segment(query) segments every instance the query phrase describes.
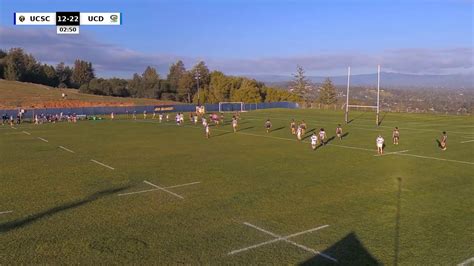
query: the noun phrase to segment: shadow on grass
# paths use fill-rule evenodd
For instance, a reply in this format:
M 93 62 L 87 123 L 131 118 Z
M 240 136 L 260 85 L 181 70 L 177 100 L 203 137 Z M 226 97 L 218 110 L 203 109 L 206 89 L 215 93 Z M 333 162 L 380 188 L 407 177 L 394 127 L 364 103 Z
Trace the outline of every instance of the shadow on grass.
M 437 143 L 439 149 L 440 147 L 442 150 L 442 147 L 441 142 L 437 139 L 435 139 Z
M 396 266 L 398 265 L 399 255 L 399 247 L 400 227 L 400 223 L 401 203 L 402 183 L 402 179 L 397 177 L 398 185 L 397 202 L 397 206 L 395 224 L 394 245 L 394 264 L 392 264 Z
M 329 138 L 325 141 L 325 144 L 328 144 L 335 139 L 335 136 L 333 136 Z
M 341 139 L 342 139 L 349 135 L 349 132 L 344 133 L 342 136 L 341 134 Z
M 94 201 L 106 196 L 128 189 L 131 186 L 127 186 L 123 187 L 103 190 L 95 193 L 81 200 L 69 203 L 52 208 L 29 216 L 6 223 L 0 224 L 0 233 L 3 233 L 23 227 L 35 222 L 43 218 L 51 216 L 67 210 L 75 208 Z
M 282 127 L 276 128 L 270 131 L 271 132 L 278 131 L 284 129 L 285 127 L 284 126 Z
M 221 133 L 217 135 L 212 136 L 214 137 L 218 137 L 232 133 L 234 132 L 228 131 Z
M 385 118 L 386 114 L 385 112 L 382 117 L 379 121 L 377 125 L 378 126 L 380 126 Z
M 242 131 L 248 130 L 254 128 L 254 126 L 249 127 L 244 128 L 237 130 L 239 131 L 237 132 Z
M 363 113 L 354 118 L 349 120 L 346 124 L 350 124 L 351 123 L 355 120 L 365 115 Z
M 330 247 L 320 253 L 328 255 L 336 259 L 339 262 L 336 263 L 320 255 L 317 255 L 303 262 L 299 263 L 299 265 L 337 265 L 381 265 L 370 253 L 363 245 L 354 232 L 351 232 L 343 238 Z

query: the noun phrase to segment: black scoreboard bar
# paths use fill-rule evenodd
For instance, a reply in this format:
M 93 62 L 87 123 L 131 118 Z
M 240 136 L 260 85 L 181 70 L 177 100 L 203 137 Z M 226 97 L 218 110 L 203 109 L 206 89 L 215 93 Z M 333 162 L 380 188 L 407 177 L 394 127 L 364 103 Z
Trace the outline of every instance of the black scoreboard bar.
M 80 12 L 56 12 L 56 25 L 59 26 L 80 26 Z

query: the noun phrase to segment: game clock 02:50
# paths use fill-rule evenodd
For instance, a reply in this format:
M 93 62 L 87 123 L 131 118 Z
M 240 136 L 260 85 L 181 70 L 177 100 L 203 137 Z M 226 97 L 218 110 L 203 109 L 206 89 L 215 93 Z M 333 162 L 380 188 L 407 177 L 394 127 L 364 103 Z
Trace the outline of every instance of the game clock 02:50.
M 80 12 L 56 12 L 56 25 L 59 26 L 79 26 L 80 24 Z
M 79 26 L 57 26 L 57 34 L 79 34 Z

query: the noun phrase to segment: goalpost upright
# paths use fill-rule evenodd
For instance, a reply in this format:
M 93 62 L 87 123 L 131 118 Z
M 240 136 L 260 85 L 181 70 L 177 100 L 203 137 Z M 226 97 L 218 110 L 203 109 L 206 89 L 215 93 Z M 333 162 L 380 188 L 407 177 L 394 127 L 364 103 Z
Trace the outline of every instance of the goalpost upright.
M 351 105 L 349 104 L 350 92 L 350 79 L 351 71 L 349 66 L 348 69 L 347 86 L 346 93 L 346 99 L 345 120 L 345 124 L 349 123 L 349 108 L 352 107 L 356 107 L 369 108 L 376 109 L 376 125 L 378 126 L 380 123 L 379 117 L 380 111 L 380 65 L 378 65 L 377 68 L 377 101 L 375 106 L 371 106 L 371 105 L 367 106 L 361 105 Z

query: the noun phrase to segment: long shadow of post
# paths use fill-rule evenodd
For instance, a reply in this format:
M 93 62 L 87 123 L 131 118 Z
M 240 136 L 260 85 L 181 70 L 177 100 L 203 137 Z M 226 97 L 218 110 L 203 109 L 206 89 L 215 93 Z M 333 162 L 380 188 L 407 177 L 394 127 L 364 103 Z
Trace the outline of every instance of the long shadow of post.
M 303 266 L 310 265 L 376 265 L 380 265 L 376 258 L 373 257 L 368 250 L 367 250 L 354 232 L 351 232 L 334 244 L 325 250 L 320 253 L 322 253 L 330 256 L 337 259 L 337 263 L 327 259 L 319 254 L 304 261 L 298 264 Z
M 284 125 L 283 127 L 279 127 L 271 130 L 271 132 L 277 131 L 285 128 Z
M 63 211 L 78 207 L 85 204 L 92 202 L 98 199 L 106 196 L 112 194 L 122 191 L 130 187 L 129 185 L 124 187 L 103 190 L 95 193 L 89 196 L 84 199 L 59 206 L 28 216 L 24 218 L 18 219 L 13 221 L 0 224 L 0 233 L 4 233 L 13 230 L 26 226 L 39 220 L 46 217 L 52 216 Z
M 395 225 L 394 246 L 394 266 L 398 265 L 399 257 L 399 247 L 400 227 L 400 222 L 401 202 L 402 184 L 402 180 L 401 178 L 397 178 L 398 184 L 397 203 L 396 218 Z

